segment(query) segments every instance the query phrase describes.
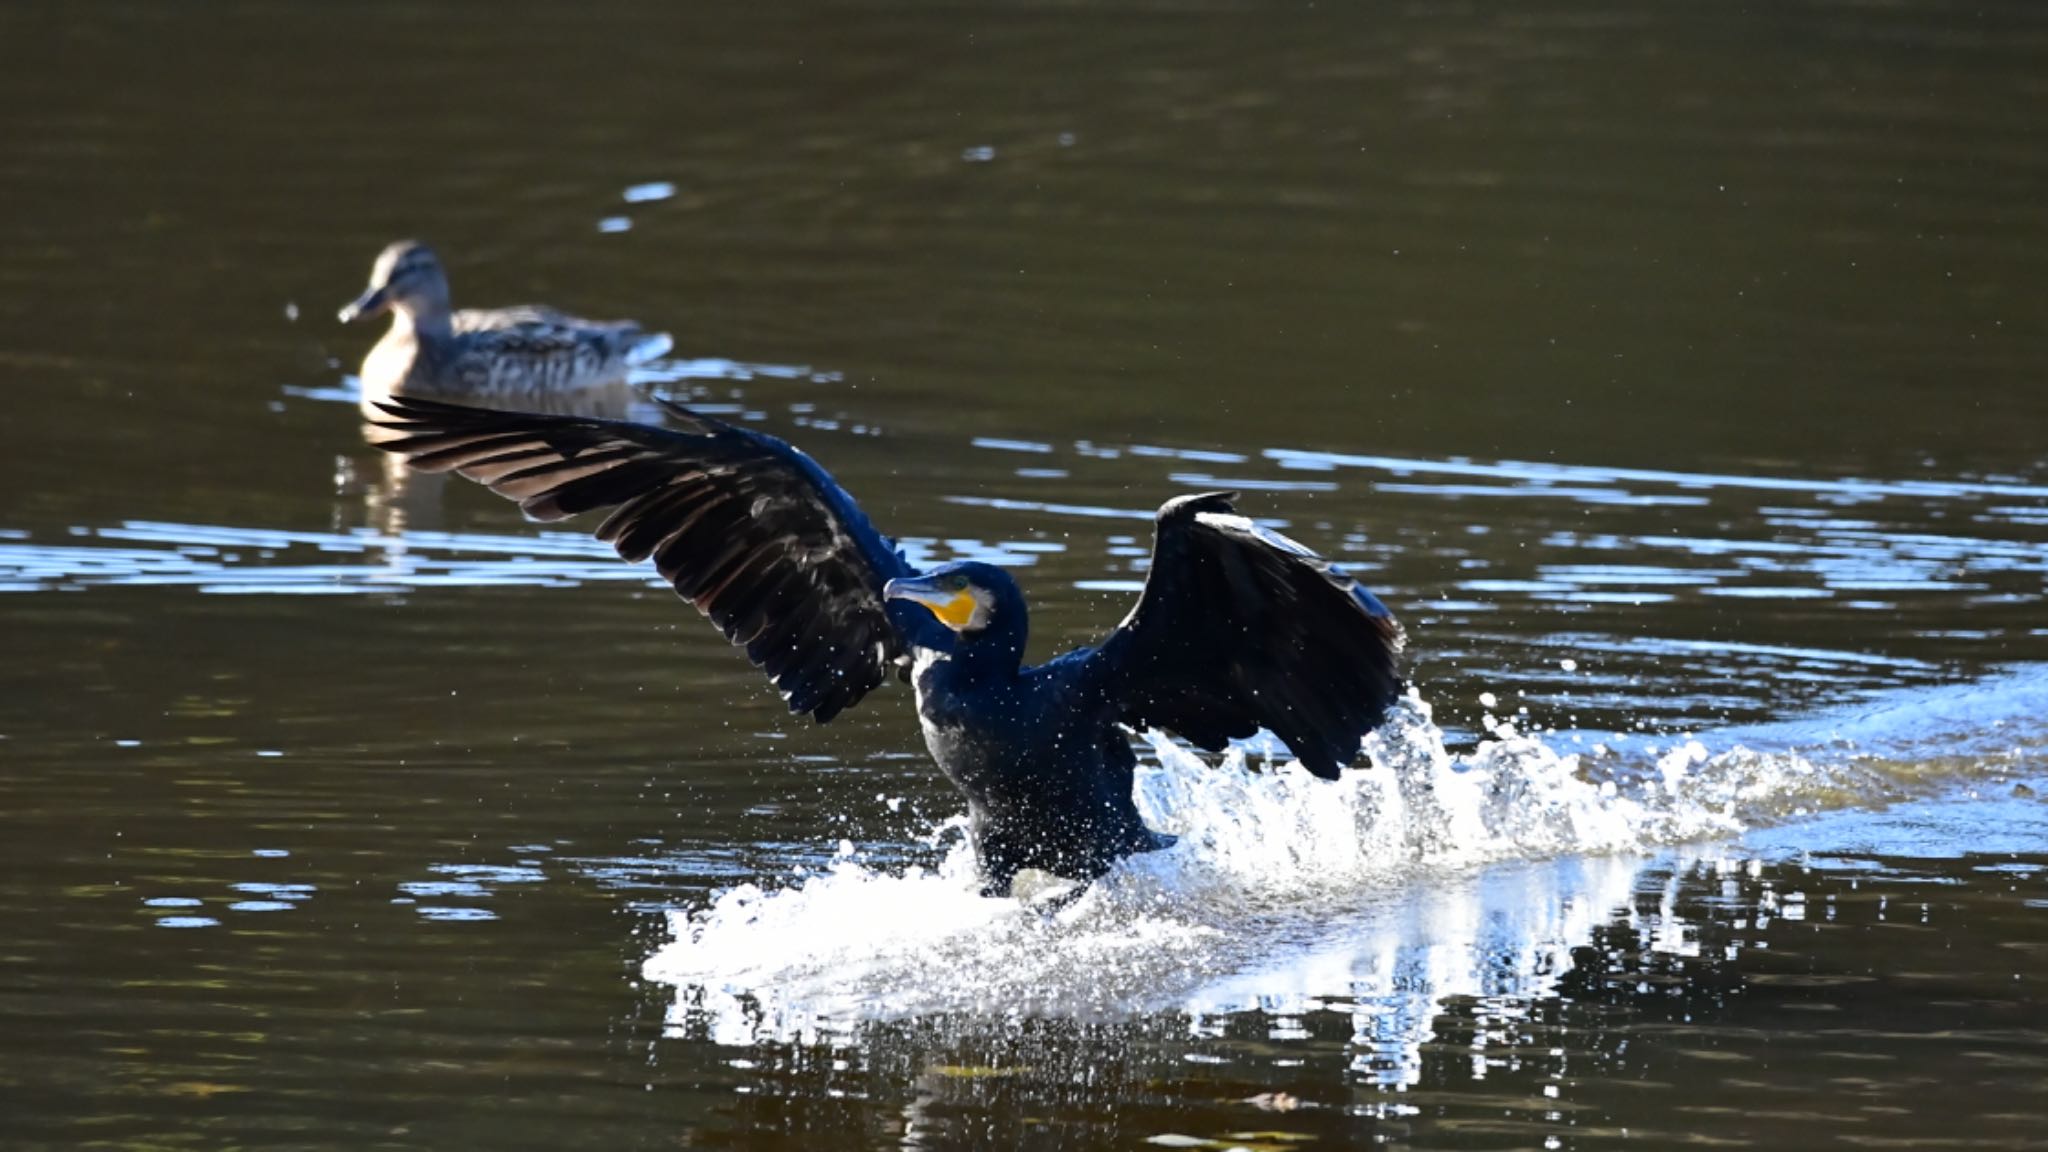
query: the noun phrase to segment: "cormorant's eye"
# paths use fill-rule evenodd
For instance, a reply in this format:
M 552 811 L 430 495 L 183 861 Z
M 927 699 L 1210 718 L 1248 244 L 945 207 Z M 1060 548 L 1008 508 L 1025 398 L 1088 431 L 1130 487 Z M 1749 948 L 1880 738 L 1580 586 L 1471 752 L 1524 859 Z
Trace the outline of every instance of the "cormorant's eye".
M 966 573 L 955 573 L 948 578 L 947 585 L 949 590 L 956 592 L 965 591 L 970 583 Z

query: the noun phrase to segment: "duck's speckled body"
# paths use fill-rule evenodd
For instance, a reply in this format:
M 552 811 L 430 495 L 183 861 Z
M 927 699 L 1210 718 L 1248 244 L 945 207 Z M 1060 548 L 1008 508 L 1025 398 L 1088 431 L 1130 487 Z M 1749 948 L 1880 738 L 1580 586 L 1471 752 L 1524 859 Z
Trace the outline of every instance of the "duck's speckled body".
M 456 311 L 451 308 L 447 278 L 433 250 L 412 240 L 390 244 L 376 259 L 367 292 L 339 312 L 344 323 L 391 313 L 392 325 L 361 365 L 363 411 L 375 415 L 374 402 L 400 394 L 542 412 L 581 407 L 580 399 L 587 391 L 622 385 L 629 368 L 665 353 L 672 344 L 667 334 L 646 332 L 634 321 L 589 321 L 541 306 Z

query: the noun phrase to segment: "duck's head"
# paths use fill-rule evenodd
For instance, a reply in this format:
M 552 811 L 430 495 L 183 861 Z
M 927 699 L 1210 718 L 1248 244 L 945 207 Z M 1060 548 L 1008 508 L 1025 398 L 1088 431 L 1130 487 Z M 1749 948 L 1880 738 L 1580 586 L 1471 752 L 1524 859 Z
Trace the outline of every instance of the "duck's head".
M 983 562 L 955 562 L 918 576 L 891 579 L 885 586 L 884 594 L 887 599 L 911 601 L 923 606 L 942 624 L 964 639 L 970 639 L 996 625 L 1001 630 L 1022 627 L 1022 595 L 1011 576 L 1001 568 Z
M 416 240 L 394 242 L 381 252 L 374 265 L 366 291 L 339 311 L 338 318 L 344 323 L 373 318 L 393 309 L 414 316 L 448 310 L 449 290 L 445 274 L 434 251 Z

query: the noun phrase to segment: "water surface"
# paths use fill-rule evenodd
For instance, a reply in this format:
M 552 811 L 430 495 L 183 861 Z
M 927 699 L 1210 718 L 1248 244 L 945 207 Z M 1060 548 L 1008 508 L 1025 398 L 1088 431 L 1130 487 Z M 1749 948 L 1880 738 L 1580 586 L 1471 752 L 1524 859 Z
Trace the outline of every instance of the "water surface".
M 646 4 L 184 8 L 31 4 L 0 11 L 0 365 L 12 431 L 0 481 L 0 1143 L 10 1147 L 1164 1147 L 2039 1146 L 2044 1132 L 2048 684 L 2048 256 L 2048 20 L 2035 6 L 1797 3 L 1756 11 L 1575 0 L 1487 13 L 1455 6 L 805 7 L 760 13 Z M 1310 782 L 1256 742 L 1218 762 L 1148 741 L 1140 802 L 1182 845 L 1118 871 L 1067 910 L 975 898 L 959 845 L 958 803 L 923 756 L 906 692 L 888 689 L 827 728 L 798 720 L 686 606 L 567 524 L 538 529 L 486 493 L 392 470 L 361 441 L 350 373 L 373 336 L 329 319 L 396 235 L 435 242 L 463 303 L 547 302 L 669 329 L 677 350 L 637 382 L 804 445 L 921 561 L 975 556 L 1015 567 L 1034 608 L 1033 655 L 1084 643 L 1118 620 L 1144 578 L 1153 507 L 1210 487 L 1364 576 L 1409 627 L 1417 696 L 1342 784 Z

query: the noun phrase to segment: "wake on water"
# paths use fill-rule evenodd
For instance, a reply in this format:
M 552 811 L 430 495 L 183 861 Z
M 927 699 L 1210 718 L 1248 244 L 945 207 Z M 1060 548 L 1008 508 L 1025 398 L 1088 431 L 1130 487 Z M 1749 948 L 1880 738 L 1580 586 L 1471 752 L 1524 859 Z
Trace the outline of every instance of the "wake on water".
M 1680 853 L 1707 867 L 1739 867 L 1724 842 L 1750 829 L 1827 811 L 1868 808 L 2031 772 L 2048 704 L 2048 669 L 2028 669 L 1976 685 L 1899 694 L 1840 715 L 1680 739 L 1521 733 L 1490 719 L 1490 737 L 1468 752 L 1450 752 L 1426 702 L 1413 693 L 1365 743 L 1370 764 L 1325 783 L 1292 763 L 1254 768 L 1236 748 L 1212 765 L 1160 735 L 1148 734 L 1156 759 L 1139 767 L 1136 797 L 1149 824 L 1180 837 L 1174 848 L 1129 859 L 1067 906 L 979 896 L 961 820 L 934 830 L 955 840 L 940 866 L 889 874 L 864 865 L 848 843 L 830 868 L 781 887 L 737 886 L 701 909 L 669 912 L 671 939 L 644 963 L 646 977 L 679 987 L 670 1022 L 733 1043 L 839 1034 L 861 1022 L 938 1012 L 1106 1017 L 1176 1008 L 1198 1015 L 1336 996 L 1421 998 L 1405 1007 L 1380 1003 L 1364 1026 L 1396 1028 L 1449 995 L 1534 995 L 1569 966 L 1569 952 L 1633 900 L 1648 852 Z

